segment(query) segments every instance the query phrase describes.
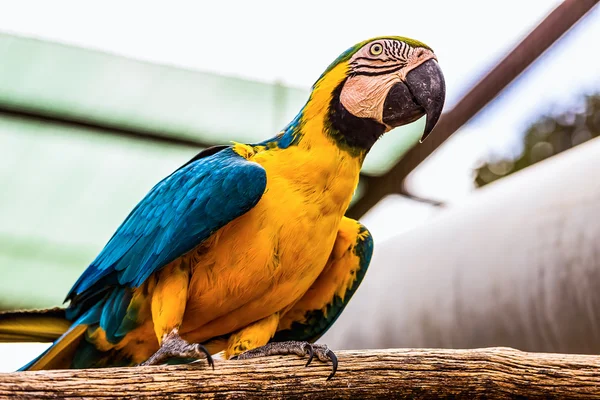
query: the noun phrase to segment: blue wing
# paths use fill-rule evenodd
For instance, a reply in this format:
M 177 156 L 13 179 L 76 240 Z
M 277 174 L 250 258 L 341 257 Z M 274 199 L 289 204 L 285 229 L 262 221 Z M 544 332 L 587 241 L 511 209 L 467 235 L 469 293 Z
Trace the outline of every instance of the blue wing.
M 76 282 L 67 297 L 71 302 L 71 318 L 76 316 L 94 303 L 89 297 L 105 296 L 107 288 L 116 286 L 127 287 L 138 287 L 155 271 L 199 245 L 213 233 L 234 219 L 244 214 L 258 203 L 266 187 L 266 172 L 261 166 L 238 155 L 230 147 L 199 155 L 153 187 L 141 202 L 135 207 L 97 257 Z M 117 303 L 128 303 L 128 297 L 114 292 L 108 300 Z

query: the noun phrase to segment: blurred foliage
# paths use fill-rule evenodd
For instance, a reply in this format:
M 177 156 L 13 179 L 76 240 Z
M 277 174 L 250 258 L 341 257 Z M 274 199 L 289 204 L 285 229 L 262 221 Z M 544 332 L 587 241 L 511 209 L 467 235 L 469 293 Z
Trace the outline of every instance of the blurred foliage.
M 514 159 L 489 160 L 475 170 L 475 186 L 480 187 L 569 149 L 600 135 L 600 94 L 585 96 L 584 106 L 577 110 L 571 110 L 553 115 L 544 116 L 530 126 L 524 136 L 523 150 L 520 156 Z

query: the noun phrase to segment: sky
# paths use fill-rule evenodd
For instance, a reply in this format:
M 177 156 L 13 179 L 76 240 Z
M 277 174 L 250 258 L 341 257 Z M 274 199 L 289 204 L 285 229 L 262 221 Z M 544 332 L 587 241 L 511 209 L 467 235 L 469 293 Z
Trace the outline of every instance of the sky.
M 240 1 L 201 2 L 197 1 L 121 1 L 83 2 L 79 0 L 12 0 L 0 4 L 0 31 L 96 49 L 146 61 L 300 87 L 309 87 L 333 59 L 346 48 L 367 38 L 384 35 L 399 35 L 415 38 L 429 44 L 436 52 L 447 81 L 447 110 L 471 87 L 561 1 L 553 0 L 485 2 L 472 0 L 434 1 L 304 1 L 300 2 Z M 463 128 L 410 177 L 407 185 L 416 194 L 450 202 L 459 202 L 472 192 L 472 167 L 490 155 L 514 154 L 519 151 L 518 138 L 529 123 L 548 110 L 574 106 L 581 94 L 600 90 L 600 78 L 595 39 L 600 38 L 600 8 L 594 11 L 476 118 Z M 428 206 L 411 202 L 396 196 L 388 198 L 363 219 L 376 238 L 384 240 L 398 233 L 398 225 L 405 231 L 435 215 L 435 210 Z M 31 355 L 15 351 L 8 361 L 0 361 L 0 370 L 10 370 L 26 361 Z

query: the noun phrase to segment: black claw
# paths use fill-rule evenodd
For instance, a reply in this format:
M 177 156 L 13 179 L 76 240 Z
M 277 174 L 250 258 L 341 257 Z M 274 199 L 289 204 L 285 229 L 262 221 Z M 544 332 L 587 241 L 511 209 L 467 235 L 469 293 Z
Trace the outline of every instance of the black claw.
M 332 373 L 330 374 L 326 380 L 327 381 L 329 381 L 336 373 L 338 366 L 338 361 L 337 357 L 333 351 L 329 350 L 327 350 L 326 354 L 331 360 L 333 365 L 332 369 Z
M 198 344 L 198 348 L 206 355 L 207 362 L 212 368 L 214 371 L 214 361 L 211 355 L 207 349 L 202 344 Z
M 314 351 L 312 345 L 311 345 L 307 343 L 307 344 L 304 345 L 305 349 L 309 355 L 309 358 L 306 364 L 305 363 L 305 367 L 308 367 L 312 361 L 314 357 Z

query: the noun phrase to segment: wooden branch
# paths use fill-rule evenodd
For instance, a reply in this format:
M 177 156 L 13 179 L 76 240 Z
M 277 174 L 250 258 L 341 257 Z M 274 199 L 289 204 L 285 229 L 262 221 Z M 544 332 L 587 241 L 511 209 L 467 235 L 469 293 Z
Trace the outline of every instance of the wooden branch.
M 206 367 L 205 363 L 190 365 L 87 370 L 65 370 L 9 373 L 0 374 L 0 398 L 96 398 L 185 398 L 191 396 L 201 398 L 259 398 L 264 399 L 287 398 L 338 398 L 351 399 L 412 398 L 416 399 L 433 398 L 473 399 L 536 398 L 600 398 L 600 356 L 535 353 L 520 352 L 507 347 L 469 350 L 398 349 L 365 351 L 338 351 L 340 367 L 336 376 L 331 381 L 325 381 L 331 366 L 316 362 L 307 368 L 303 366 L 306 360 L 291 356 L 242 361 L 218 361 L 214 371 Z

